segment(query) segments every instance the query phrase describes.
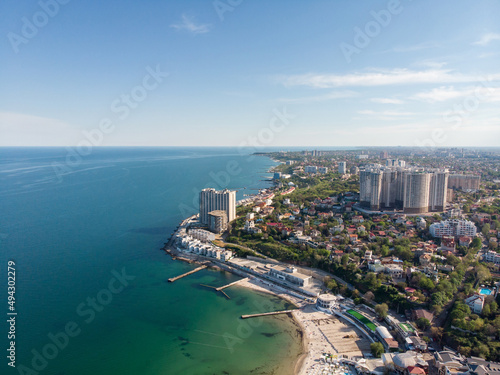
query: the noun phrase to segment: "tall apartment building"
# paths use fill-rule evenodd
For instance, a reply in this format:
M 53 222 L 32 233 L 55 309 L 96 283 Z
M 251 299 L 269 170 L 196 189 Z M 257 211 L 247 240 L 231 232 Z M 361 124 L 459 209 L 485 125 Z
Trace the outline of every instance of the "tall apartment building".
M 448 172 L 444 170 L 428 170 L 399 167 L 397 162 L 391 163 L 391 167 L 383 167 L 379 165 L 370 165 L 360 172 L 360 201 L 361 205 L 372 210 L 390 209 L 401 209 L 407 213 L 422 213 L 432 211 L 443 211 L 446 205 Z
M 342 174 L 346 174 L 347 173 L 347 169 L 346 162 L 339 162 L 338 169 L 338 173 Z
M 452 189 L 469 190 L 479 190 L 480 186 L 480 176 L 478 175 L 451 174 L 450 174 L 448 182 L 448 187 Z
M 213 211 L 221 210 L 226 212 L 227 218 L 227 222 L 230 222 L 236 218 L 236 191 L 232 191 L 225 189 L 221 191 L 217 191 L 212 188 L 204 189 L 200 192 L 199 200 L 200 214 L 200 222 L 205 225 L 209 225 L 209 213 Z
M 450 220 L 442 221 L 438 223 L 431 224 L 429 228 L 430 233 L 433 237 L 454 236 L 456 237 L 461 236 L 468 236 L 473 237 L 477 234 L 477 229 L 474 223 L 470 221 L 466 220 L 455 220 Z

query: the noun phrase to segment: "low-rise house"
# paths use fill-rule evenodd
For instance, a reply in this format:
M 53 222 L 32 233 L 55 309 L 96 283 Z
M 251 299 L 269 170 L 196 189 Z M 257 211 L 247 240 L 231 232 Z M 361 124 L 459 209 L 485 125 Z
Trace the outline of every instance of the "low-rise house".
M 453 252 L 456 250 L 456 246 L 455 239 L 453 236 L 443 236 L 441 239 L 441 249 L 444 250 L 448 250 Z
M 483 259 L 484 261 L 489 262 L 496 264 L 500 264 L 500 254 L 497 253 L 493 251 L 488 251 L 483 255 Z
M 472 238 L 469 236 L 463 236 L 459 237 L 459 245 L 462 246 L 469 247 L 472 241 Z
M 429 322 L 432 322 L 434 315 L 430 312 L 424 309 L 415 309 L 417 310 L 413 310 L 412 314 L 413 316 L 413 320 L 416 321 L 420 318 L 425 318 L 429 320 Z
M 485 298 L 483 295 L 478 294 L 474 294 L 464 300 L 465 304 L 467 304 L 470 308 L 473 313 L 477 314 L 481 314 L 484 306 L 484 302 Z
M 359 215 L 352 217 L 352 222 L 357 224 L 365 222 L 364 221 L 364 220 L 363 216 Z

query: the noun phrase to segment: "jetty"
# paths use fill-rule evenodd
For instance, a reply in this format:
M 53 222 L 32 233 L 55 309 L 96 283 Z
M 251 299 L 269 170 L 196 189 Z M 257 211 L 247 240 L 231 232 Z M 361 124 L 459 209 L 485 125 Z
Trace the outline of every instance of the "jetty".
M 168 279 L 168 282 L 173 282 L 177 281 L 177 280 L 194 273 L 204 269 L 208 267 L 205 265 L 203 265 L 183 274 L 175 277 L 171 278 Z
M 284 314 L 290 313 L 296 310 L 280 310 L 282 311 L 269 312 L 265 313 L 261 313 L 246 315 L 242 315 L 241 317 L 242 319 L 246 319 L 256 317 L 273 315 Z
M 243 281 L 247 281 L 248 279 L 249 278 L 244 278 L 239 280 L 238 280 L 229 284 L 225 285 L 221 287 L 215 288 L 217 292 L 218 291 L 222 291 L 222 290 L 238 283 Z

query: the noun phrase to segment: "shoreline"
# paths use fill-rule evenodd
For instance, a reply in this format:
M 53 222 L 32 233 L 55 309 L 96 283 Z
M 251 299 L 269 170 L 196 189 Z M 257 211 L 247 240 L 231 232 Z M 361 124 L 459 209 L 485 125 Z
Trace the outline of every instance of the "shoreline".
M 294 305 L 298 309 L 295 311 L 301 311 L 305 306 L 309 306 L 303 300 L 278 290 L 269 285 L 263 283 L 255 277 L 252 277 L 247 280 L 240 282 L 233 287 L 241 287 L 252 290 L 255 292 L 261 293 L 280 298 Z M 293 373 L 295 375 L 305 374 L 305 365 L 310 354 L 308 350 L 309 344 L 309 336 L 306 327 L 294 310 L 291 314 L 286 314 L 293 322 L 296 325 L 301 337 L 301 351 L 294 360 Z M 178 260 L 193 264 L 202 264 L 201 259 L 192 258 L 184 254 L 180 255 L 178 250 L 166 247 L 162 249 L 174 260 Z M 217 265 L 215 262 L 210 262 L 206 265 L 211 269 L 228 272 L 241 277 L 242 275 L 230 271 Z

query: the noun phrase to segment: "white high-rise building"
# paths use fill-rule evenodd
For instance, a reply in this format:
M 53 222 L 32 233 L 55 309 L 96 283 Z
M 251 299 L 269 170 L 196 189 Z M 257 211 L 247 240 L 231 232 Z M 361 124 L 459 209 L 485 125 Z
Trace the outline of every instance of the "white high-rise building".
M 338 173 L 342 174 L 346 174 L 347 172 L 346 162 L 339 162 L 338 169 Z
M 227 216 L 227 221 L 230 222 L 236 218 L 236 191 L 232 191 L 225 189 L 221 191 L 217 191 L 212 188 L 204 189 L 200 192 L 199 200 L 200 214 L 200 223 L 208 225 L 209 223 L 209 213 L 213 211 L 221 210 L 226 212 Z
M 400 163 L 390 161 L 391 166 L 370 165 L 365 167 L 365 169 L 360 171 L 360 202 L 362 206 L 368 207 L 372 210 L 395 209 L 403 209 L 404 212 L 411 213 L 422 213 L 430 211 L 443 211 L 446 206 L 448 179 L 448 170 L 413 168 L 408 168 L 396 165 Z

